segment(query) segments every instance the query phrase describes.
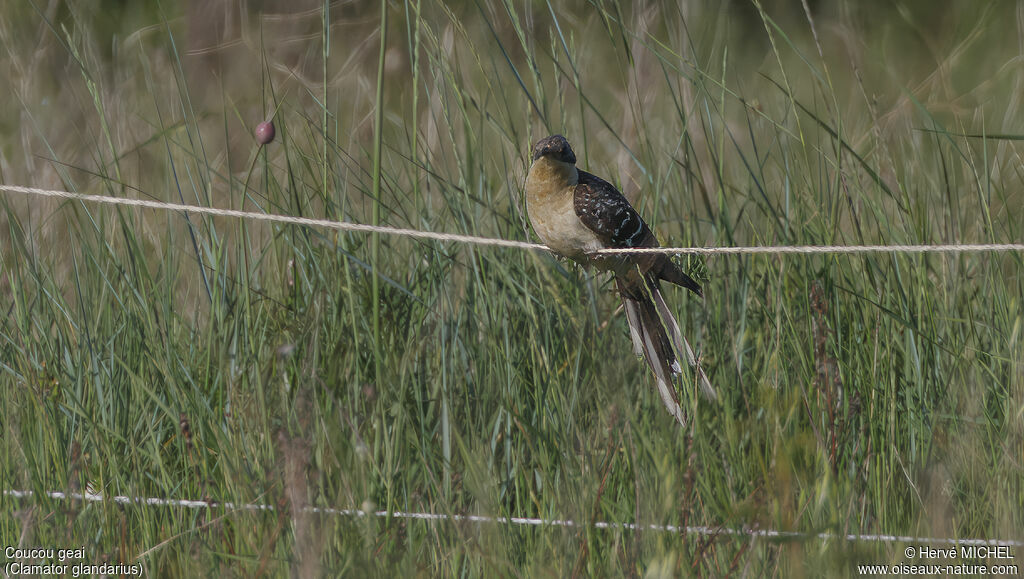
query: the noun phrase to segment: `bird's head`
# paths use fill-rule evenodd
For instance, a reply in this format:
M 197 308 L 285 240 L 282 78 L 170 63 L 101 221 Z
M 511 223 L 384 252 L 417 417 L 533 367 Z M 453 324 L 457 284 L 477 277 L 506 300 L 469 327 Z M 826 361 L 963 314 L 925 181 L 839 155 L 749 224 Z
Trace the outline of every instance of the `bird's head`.
M 535 161 L 544 157 L 548 157 L 554 160 L 573 165 L 576 163 L 576 157 L 567 140 L 561 135 L 552 135 L 538 141 L 533 147 L 532 160 Z

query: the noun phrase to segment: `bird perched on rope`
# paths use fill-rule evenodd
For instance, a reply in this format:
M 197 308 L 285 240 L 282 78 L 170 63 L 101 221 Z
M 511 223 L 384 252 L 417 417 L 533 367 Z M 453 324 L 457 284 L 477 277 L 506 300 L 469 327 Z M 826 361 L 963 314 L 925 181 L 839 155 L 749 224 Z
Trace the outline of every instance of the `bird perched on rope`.
M 527 210 L 534 229 L 542 241 L 557 254 L 573 259 L 586 267 L 593 266 L 602 271 L 612 271 L 623 302 L 635 354 L 643 355 L 654 372 L 660 396 L 671 414 L 685 427 L 686 418 L 672 386 L 672 377 L 683 372 L 678 360 L 684 352 L 690 365 L 694 367 L 700 385 L 705 394 L 714 399 L 715 393 L 663 298 L 660 287 L 661 280 L 685 287 L 701 297 L 702 288 L 665 254 L 651 253 L 596 254 L 598 250 L 608 248 L 650 248 L 659 246 L 656 237 L 627 199 L 610 183 L 577 168 L 575 155 L 567 140 L 561 135 L 552 135 L 537 142 L 532 151 L 532 163 L 526 181 Z

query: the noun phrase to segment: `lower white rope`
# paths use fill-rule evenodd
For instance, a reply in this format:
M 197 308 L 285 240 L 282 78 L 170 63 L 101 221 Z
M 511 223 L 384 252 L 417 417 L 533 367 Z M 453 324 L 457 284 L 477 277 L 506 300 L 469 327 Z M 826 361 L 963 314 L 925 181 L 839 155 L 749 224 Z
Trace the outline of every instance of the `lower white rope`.
M 636 530 L 693 534 L 704 536 L 741 536 L 788 539 L 806 539 L 858 541 L 862 542 L 1022 547 L 1023 541 L 992 539 L 905 536 L 881 534 L 839 534 L 826 532 L 808 533 L 752 528 L 739 529 L 707 526 L 687 526 L 629 523 L 620 523 L 597 521 L 588 526 L 599 529 Z M 588 525 L 571 520 L 448 514 L 393 511 L 369 511 L 308 506 L 301 509 L 302 512 L 337 516 L 393 518 L 433 521 L 486 523 L 522 526 L 583 527 Z M 268 504 L 220 502 L 149 497 L 111 496 L 88 493 L 68 493 L 57 491 L 49 491 L 44 494 L 54 500 L 77 500 L 89 502 L 111 501 L 117 504 L 131 505 L 176 507 L 194 509 L 220 508 L 230 511 L 278 511 L 277 507 Z M 5 496 L 22 499 L 32 498 L 36 492 L 25 490 L 3 490 Z
M 77 193 L 0 184 L 0 191 L 94 203 L 200 214 L 356 232 L 374 233 L 440 241 L 534 250 L 549 250 L 545 245 L 520 241 L 409 229 L 264 213 L 136 199 Z M 976 252 L 1024 252 L 1024 244 L 1004 244 L 870 245 L 846 246 L 759 246 L 737 247 L 670 247 L 607 249 L 598 250 L 599 254 L 632 253 L 698 254 L 707 255 L 768 254 L 855 254 L 878 253 L 953 253 Z

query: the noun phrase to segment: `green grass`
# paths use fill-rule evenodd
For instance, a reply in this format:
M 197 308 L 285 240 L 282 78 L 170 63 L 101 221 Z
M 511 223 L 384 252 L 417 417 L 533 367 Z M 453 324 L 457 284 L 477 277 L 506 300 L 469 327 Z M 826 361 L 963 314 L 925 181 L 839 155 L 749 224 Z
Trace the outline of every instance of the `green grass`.
M 90 484 L 105 494 L 272 504 L 278 510 L 251 512 L 0 498 L 0 544 L 85 549 L 88 562 L 138 563 L 158 575 L 709 575 L 854 575 L 856 563 L 905 563 L 902 544 L 712 536 L 557 527 L 538 528 L 314 515 L 305 506 L 824 532 L 1024 539 L 1024 391 L 1021 254 L 715 257 L 688 263 L 708 276 L 703 302 L 672 288 L 667 297 L 722 397 L 711 403 L 679 384 L 693 424 L 684 432 L 664 410 L 646 366 L 634 356 L 610 280 L 545 254 L 32 199 L 4 193 L 0 229 L 0 480 L 4 489 L 78 491 Z M 531 141 L 557 131 L 569 137 L 583 166 L 619 185 L 669 245 L 1021 242 L 1021 191 L 1017 15 L 1010 5 L 824 2 L 811 14 L 746 6 L 600 3 L 390 3 L 387 39 L 379 37 L 380 7 L 247 17 L 239 44 L 200 26 L 214 17 L 170 3 L 137 5 L 112 20 L 104 6 L 7 5 L 0 14 L 0 91 L 0 178 L 4 183 L 533 241 L 522 197 Z M 261 150 L 250 130 L 273 115 L 278 139 Z

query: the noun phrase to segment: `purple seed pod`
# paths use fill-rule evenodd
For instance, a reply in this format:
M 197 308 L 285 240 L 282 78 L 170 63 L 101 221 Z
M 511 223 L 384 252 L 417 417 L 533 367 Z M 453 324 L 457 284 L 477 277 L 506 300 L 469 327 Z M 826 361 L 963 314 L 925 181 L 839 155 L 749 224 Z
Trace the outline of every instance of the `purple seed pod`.
M 255 130 L 255 135 L 257 142 L 261 145 L 266 145 L 273 141 L 275 136 L 275 127 L 272 121 L 265 121 L 258 124 Z

